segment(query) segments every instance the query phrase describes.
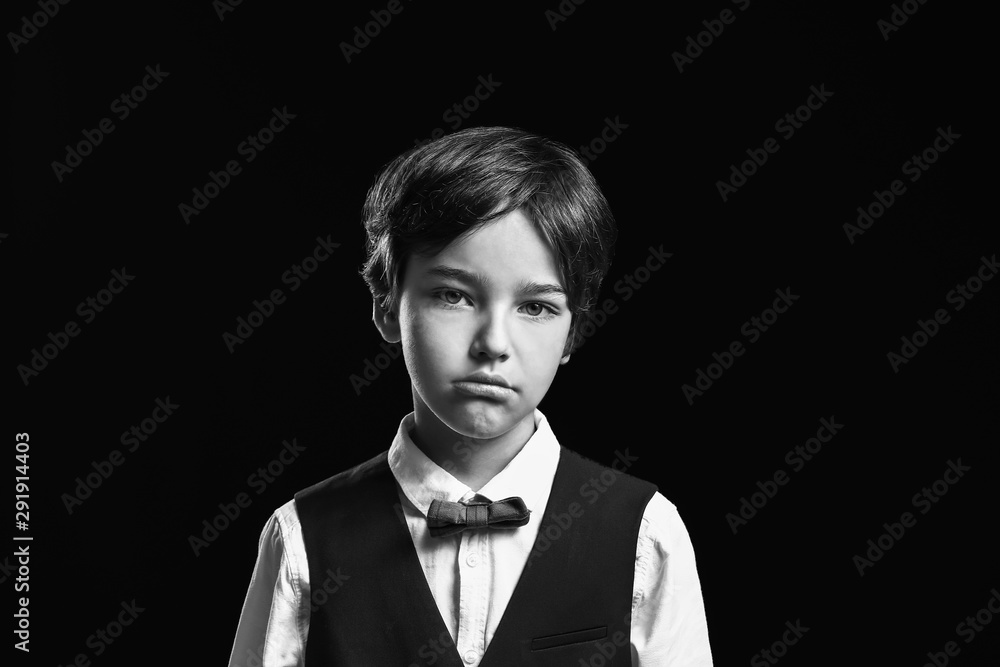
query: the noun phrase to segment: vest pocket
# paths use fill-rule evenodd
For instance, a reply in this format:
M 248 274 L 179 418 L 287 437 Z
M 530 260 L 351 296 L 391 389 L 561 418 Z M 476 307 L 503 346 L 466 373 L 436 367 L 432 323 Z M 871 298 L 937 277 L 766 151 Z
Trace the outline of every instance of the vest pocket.
M 581 630 L 531 639 L 530 648 L 532 652 L 546 650 L 586 642 L 592 642 L 606 637 L 608 628 L 604 626 Z

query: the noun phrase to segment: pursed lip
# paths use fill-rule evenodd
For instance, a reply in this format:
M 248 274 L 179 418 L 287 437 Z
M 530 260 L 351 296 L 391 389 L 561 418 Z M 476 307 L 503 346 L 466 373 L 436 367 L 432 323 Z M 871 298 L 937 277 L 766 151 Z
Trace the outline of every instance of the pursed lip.
M 476 372 L 458 381 L 465 382 L 492 385 L 509 389 L 514 389 L 511 385 L 503 376 L 497 375 L 493 375 L 483 372 Z

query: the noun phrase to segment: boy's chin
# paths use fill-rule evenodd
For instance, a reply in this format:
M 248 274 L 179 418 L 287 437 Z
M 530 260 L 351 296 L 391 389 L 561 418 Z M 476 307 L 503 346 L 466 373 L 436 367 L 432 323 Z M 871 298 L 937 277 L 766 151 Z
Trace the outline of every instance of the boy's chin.
M 480 440 L 494 439 L 502 436 L 514 429 L 527 419 L 533 421 L 533 410 L 524 415 L 519 412 L 513 412 L 506 406 L 486 403 L 481 405 L 452 407 L 441 421 L 459 436 Z

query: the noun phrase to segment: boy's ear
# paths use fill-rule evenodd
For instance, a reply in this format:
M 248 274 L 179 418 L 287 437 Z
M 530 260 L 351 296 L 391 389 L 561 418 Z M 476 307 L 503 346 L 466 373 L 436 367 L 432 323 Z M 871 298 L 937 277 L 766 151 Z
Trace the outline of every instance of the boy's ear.
M 566 341 L 564 345 L 564 354 L 560 361 L 560 365 L 563 365 L 569 362 L 571 356 L 574 338 L 574 331 L 572 325 L 567 335 Z
M 401 336 L 398 315 L 394 312 L 390 310 L 385 310 L 375 301 L 373 301 L 373 320 L 380 333 L 386 342 L 391 343 L 397 343 L 401 341 Z

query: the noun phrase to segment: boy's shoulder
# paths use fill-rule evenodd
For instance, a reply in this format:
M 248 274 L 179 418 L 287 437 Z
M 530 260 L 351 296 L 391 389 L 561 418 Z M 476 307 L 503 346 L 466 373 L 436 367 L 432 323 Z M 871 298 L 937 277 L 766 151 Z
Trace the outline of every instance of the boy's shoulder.
M 589 479 L 581 485 L 578 491 L 580 497 L 585 501 L 584 505 L 614 505 L 618 501 L 630 498 L 640 500 L 639 504 L 632 507 L 641 507 L 641 530 L 640 539 L 648 544 L 649 548 L 663 554 L 690 554 L 692 547 L 688 531 L 676 505 L 662 493 L 657 485 L 626 472 L 641 458 L 631 454 L 627 447 L 615 450 L 613 460 L 608 464 L 592 460 L 563 446 L 561 451 L 569 453 L 589 469 Z
M 617 480 L 621 479 L 628 480 L 630 485 L 646 486 L 656 490 L 658 486 L 628 472 L 639 457 L 630 454 L 629 448 L 617 449 L 613 452 L 613 457 L 609 463 L 603 463 L 590 458 L 564 445 L 560 445 L 562 458 L 569 454 L 569 461 L 574 461 L 577 465 L 589 470 L 596 474 L 598 479 L 602 477 L 606 480 L 611 479 Z
M 332 495 L 349 490 L 363 481 L 381 473 L 388 472 L 388 450 L 380 453 L 364 462 L 336 474 L 298 491 L 294 496 L 296 500 L 321 495 Z

